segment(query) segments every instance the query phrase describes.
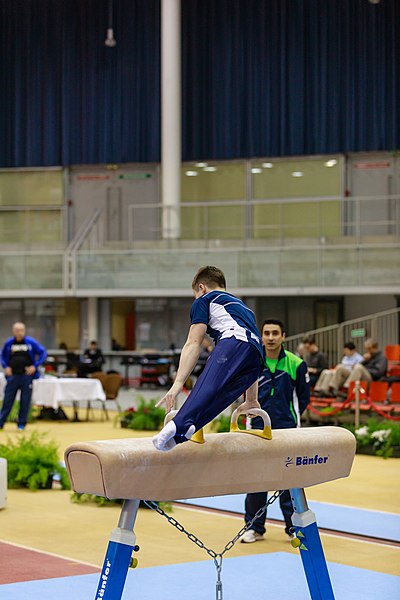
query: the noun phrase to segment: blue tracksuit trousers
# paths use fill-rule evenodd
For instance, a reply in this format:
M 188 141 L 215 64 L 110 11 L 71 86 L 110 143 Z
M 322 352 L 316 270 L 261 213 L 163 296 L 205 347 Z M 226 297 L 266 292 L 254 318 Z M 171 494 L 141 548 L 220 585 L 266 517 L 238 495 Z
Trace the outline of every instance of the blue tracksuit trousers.
M 0 414 L 0 427 L 3 427 L 12 408 L 18 390 L 21 390 L 20 401 L 20 407 L 18 419 L 18 426 L 25 426 L 27 422 L 31 401 L 33 376 L 22 374 L 20 375 L 14 375 L 7 377 L 7 383 L 5 389 L 2 407 Z
M 245 504 L 245 523 L 247 524 L 252 520 L 259 509 L 265 506 L 268 498 L 268 492 L 257 492 L 255 493 L 250 493 L 246 495 Z M 293 508 L 289 490 L 284 490 L 279 499 L 280 506 L 285 522 L 285 531 L 289 536 L 292 525 L 291 517 L 293 513 Z M 261 534 L 265 533 L 265 527 L 266 511 L 262 516 L 256 519 L 251 528 Z

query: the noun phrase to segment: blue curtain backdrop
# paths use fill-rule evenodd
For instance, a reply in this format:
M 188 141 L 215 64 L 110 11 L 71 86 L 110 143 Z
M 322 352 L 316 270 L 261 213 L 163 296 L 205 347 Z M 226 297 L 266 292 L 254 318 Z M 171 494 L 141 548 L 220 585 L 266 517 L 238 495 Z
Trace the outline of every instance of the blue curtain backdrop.
M 252 157 L 360 151 L 393 150 L 400 147 L 400 0 L 383 0 L 376 6 L 365 0 L 182 0 L 183 159 Z M 105 47 L 108 0 L 0 0 L 0 167 L 156 161 L 160 158 L 160 0 L 114 0 L 113 21 L 117 45 L 114 49 Z

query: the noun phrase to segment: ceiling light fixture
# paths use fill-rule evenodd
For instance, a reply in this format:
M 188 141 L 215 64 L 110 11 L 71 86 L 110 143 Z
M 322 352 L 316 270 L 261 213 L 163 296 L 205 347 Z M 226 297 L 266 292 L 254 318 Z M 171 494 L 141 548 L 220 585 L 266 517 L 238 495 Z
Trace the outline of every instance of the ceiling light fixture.
M 213 166 L 206 166 L 202 169 L 206 172 L 213 172 L 217 171 L 217 167 Z
M 113 0 L 109 0 L 108 9 L 108 21 L 107 36 L 105 40 L 105 45 L 108 47 L 115 47 L 116 45 L 116 41 L 114 37 L 113 26 L 112 22 L 113 20 Z
M 262 167 L 265 168 L 266 168 L 270 169 L 274 167 L 273 163 L 267 162 L 263 163 L 262 162 Z
M 251 168 L 251 173 L 255 174 L 259 174 L 263 172 L 263 170 L 262 169 L 258 167 L 253 167 L 255 168 Z
M 327 167 L 332 167 L 336 165 L 337 164 L 337 160 L 336 159 L 332 159 L 327 161 L 323 164 Z
M 300 171 L 294 171 L 293 173 L 292 171 L 292 176 L 295 177 L 303 177 L 304 175 L 304 173 Z
M 189 170 L 185 172 L 185 175 L 191 177 L 197 176 L 198 174 L 198 172 L 197 171 L 193 171 Z

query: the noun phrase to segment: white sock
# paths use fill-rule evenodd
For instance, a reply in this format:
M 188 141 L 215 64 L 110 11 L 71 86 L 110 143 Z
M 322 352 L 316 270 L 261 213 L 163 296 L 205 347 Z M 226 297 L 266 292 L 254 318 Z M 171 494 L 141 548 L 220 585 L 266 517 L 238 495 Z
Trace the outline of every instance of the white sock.
M 176 433 L 176 426 L 173 420 L 170 420 L 167 424 L 157 435 L 152 438 L 153 444 L 157 450 L 162 451 L 168 451 L 172 449 L 176 446 L 176 442 L 173 439 Z
M 192 424 L 188 429 L 185 435 L 186 438 L 190 440 L 193 435 L 195 432 L 195 426 Z

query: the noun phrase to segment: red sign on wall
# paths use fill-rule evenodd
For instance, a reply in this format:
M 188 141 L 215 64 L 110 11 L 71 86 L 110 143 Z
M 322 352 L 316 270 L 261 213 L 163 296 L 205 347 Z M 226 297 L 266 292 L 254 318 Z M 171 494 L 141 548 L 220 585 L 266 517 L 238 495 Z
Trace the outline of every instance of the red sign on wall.
M 79 181 L 84 181 L 82 180 L 88 181 L 107 180 L 111 179 L 110 178 L 110 175 L 79 175 L 75 178 Z
M 388 162 L 357 162 L 359 163 L 354 163 L 354 168 L 361 169 L 379 169 L 388 168 L 392 165 Z

